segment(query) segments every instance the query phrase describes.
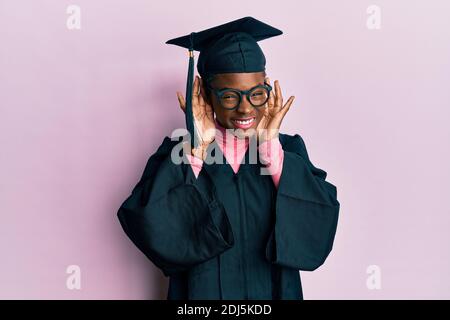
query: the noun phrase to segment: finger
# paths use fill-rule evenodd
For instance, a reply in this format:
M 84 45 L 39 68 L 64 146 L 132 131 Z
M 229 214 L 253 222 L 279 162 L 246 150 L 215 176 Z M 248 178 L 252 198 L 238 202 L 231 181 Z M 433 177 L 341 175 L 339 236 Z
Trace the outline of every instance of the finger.
M 205 102 L 205 94 L 203 84 L 203 79 L 201 78 L 199 78 L 199 83 L 200 93 L 198 98 L 199 100 L 199 104 L 204 108 L 206 103 Z
M 276 96 L 275 101 L 275 105 L 277 108 L 281 108 L 283 105 L 283 99 L 278 79 L 277 81 L 276 79 L 275 84 L 275 94 Z
M 210 119 L 214 121 L 214 114 L 213 109 L 211 105 L 207 103 L 205 103 L 205 110 L 206 114 Z
M 205 100 L 206 102 L 205 98 L 206 100 L 206 95 L 204 82 L 202 78 L 200 78 L 200 94 L 202 97 L 204 102 Z
M 184 113 L 185 111 L 185 100 L 183 96 L 180 92 L 177 91 L 177 97 L 180 105 L 180 109 L 181 108 Z
M 194 118 L 198 119 L 200 116 L 202 112 L 202 106 L 200 105 L 199 88 L 200 90 L 199 81 L 200 83 L 199 78 L 196 74 L 195 79 L 193 84 L 192 101 L 192 110 L 194 117 Z
M 206 95 L 206 86 L 202 78 L 200 78 L 200 89 L 201 101 L 204 105 L 205 109 L 204 109 L 206 114 L 212 119 L 214 119 L 214 116 L 213 109 L 207 96 Z
M 202 108 L 203 110 L 205 106 L 205 102 L 203 96 L 201 94 L 198 96 L 198 100 L 199 104 Z
M 193 83 L 192 100 L 192 104 L 193 106 L 197 104 L 198 102 L 199 83 L 198 77 L 199 76 L 195 76 L 194 83 Z
M 273 87 L 269 94 L 269 99 L 268 101 L 269 107 L 273 107 L 274 106 L 275 100 L 274 92 Z M 268 76 L 266 79 L 266 81 L 270 86 L 270 79 Z
M 202 96 L 200 95 L 199 94 L 198 101 L 198 109 L 196 113 L 200 118 L 206 114 L 206 105 L 204 100 Z
M 281 114 L 283 118 L 285 115 L 289 110 L 289 109 L 291 106 L 295 98 L 295 96 L 291 96 L 288 100 L 285 105 L 281 110 Z

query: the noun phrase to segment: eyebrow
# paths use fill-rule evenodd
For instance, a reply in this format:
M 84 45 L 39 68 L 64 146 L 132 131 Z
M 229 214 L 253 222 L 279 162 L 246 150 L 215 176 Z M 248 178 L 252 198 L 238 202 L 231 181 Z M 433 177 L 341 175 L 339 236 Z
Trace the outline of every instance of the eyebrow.
M 219 88 L 213 88 L 217 90 L 231 89 L 241 91 L 246 91 L 246 90 L 242 90 L 237 88 L 229 87 L 223 87 Z M 247 90 L 249 90 L 256 87 L 260 85 L 264 85 L 265 83 L 264 79 L 262 82 L 263 83 L 259 83 L 253 86 L 248 89 Z

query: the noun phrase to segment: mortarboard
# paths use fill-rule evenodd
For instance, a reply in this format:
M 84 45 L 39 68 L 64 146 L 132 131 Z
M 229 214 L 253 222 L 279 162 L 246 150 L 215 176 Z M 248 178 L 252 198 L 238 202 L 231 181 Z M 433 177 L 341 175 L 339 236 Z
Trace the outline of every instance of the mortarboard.
M 186 106 L 185 113 L 187 129 L 190 135 L 191 147 L 196 147 L 198 140 L 195 135 L 195 127 L 192 110 L 192 90 L 194 74 L 194 50 L 201 52 L 197 63 L 197 69 L 200 75 L 205 81 L 209 81 L 213 75 L 223 73 L 248 72 L 256 72 L 265 71 L 266 60 L 262 51 L 257 42 L 275 36 L 281 35 L 282 31 L 258 20 L 252 17 L 246 17 L 198 32 L 192 32 L 188 35 L 168 40 L 165 44 L 173 44 L 189 49 L 189 63 L 186 92 Z

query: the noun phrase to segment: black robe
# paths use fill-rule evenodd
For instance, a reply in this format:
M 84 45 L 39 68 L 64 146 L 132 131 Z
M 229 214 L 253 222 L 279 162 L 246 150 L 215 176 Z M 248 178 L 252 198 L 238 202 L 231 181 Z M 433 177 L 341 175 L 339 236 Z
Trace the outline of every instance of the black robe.
M 170 280 L 167 299 L 303 299 L 299 270 L 312 271 L 322 265 L 332 249 L 337 225 L 339 209 L 336 187 L 325 180 L 327 173 L 310 162 L 304 142 L 300 135 L 290 135 L 279 133 L 279 139 L 284 151 L 283 166 L 278 188 L 276 188 L 270 175 L 261 175 L 260 169 L 264 166 L 257 155 L 257 163 L 250 163 L 249 147 L 236 175 L 214 141 L 207 150 L 212 157 L 216 151 L 223 162 L 209 164 L 205 161 L 197 179 L 188 163 L 175 164 L 171 159 L 172 148 L 180 142 L 166 137 L 156 153 L 149 158 L 141 179 L 118 211 L 118 217 L 125 232 L 132 241 Z

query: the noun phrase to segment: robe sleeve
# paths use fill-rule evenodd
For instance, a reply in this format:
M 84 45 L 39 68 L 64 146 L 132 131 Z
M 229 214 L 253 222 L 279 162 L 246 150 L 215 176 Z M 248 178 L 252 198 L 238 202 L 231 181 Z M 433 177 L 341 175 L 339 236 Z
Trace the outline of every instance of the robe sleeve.
M 120 223 L 126 234 L 137 247 L 167 276 L 184 271 L 199 263 L 206 261 L 235 245 L 230 222 L 223 206 L 216 199 L 214 186 L 209 193 L 199 188 L 191 169 L 185 170 L 189 166 L 183 163 L 177 164 L 172 161 L 170 153 L 170 145 L 173 141 L 166 137 L 159 149 L 148 161 L 142 177 L 129 196 L 120 207 L 117 214 Z
M 275 224 L 266 246 L 266 258 L 272 263 L 301 270 L 310 271 L 314 270 L 323 264 L 332 249 L 337 226 L 340 205 L 337 199 L 337 191 L 335 186 L 325 180 L 327 173 L 323 170 L 314 166 L 309 159 L 304 142 L 299 134 L 292 136 L 284 134 L 283 142 L 284 155 L 282 171 L 276 195 L 275 212 Z

